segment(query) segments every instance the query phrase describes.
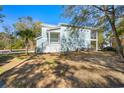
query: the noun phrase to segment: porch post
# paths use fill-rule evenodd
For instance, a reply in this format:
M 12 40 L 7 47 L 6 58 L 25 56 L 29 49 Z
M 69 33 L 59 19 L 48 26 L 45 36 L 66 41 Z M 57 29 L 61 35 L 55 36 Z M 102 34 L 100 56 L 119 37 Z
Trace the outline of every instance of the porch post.
M 98 31 L 96 31 L 96 51 L 98 51 Z
M 49 44 L 50 46 L 50 31 L 48 34 L 48 38 Z

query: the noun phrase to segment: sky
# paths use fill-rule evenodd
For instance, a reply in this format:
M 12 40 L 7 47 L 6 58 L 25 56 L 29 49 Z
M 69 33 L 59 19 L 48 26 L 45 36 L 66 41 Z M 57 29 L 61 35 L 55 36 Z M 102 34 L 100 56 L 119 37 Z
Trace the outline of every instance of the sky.
M 68 23 L 69 21 L 69 20 L 62 17 L 61 15 L 63 12 L 62 6 L 56 5 L 38 5 L 40 6 L 36 5 L 5 5 L 4 4 L 3 9 L 0 13 L 4 14 L 6 17 L 4 19 L 4 24 L 6 25 L 10 25 L 14 23 L 18 20 L 18 18 L 26 16 L 31 16 L 34 20 L 49 24 L 54 24 L 56 25 L 60 23 Z M 2 31 L 2 24 L 0 24 L 0 31 Z

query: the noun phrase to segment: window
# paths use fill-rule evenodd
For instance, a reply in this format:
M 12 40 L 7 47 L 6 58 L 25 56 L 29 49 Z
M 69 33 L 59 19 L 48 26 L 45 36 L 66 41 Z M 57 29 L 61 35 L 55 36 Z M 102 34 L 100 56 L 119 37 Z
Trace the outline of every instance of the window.
M 91 39 L 96 39 L 96 32 L 95 31 L 91 31 Z
M 52 32 L 50 32 L 50 42 L 53 43 L 59 43 L 60 39 L 59 36 L 60 38 L 60 33 Z

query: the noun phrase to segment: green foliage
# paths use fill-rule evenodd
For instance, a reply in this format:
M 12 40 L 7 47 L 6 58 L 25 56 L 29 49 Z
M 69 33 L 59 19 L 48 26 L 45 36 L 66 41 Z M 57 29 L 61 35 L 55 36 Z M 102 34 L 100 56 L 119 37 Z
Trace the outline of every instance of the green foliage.
M 0 49 L 15 49 L 24 48 L 26 45 L 27 43 L 27 46 L 32 45 L 29 43 L 33 42 L 34 44 L 34 38 L 35 38 L 40 35 L 41 31 L 41 22 L 32 21 L 34 20 L 30 17 L 21 17 L 23 18 L 19 18 L 19 19 L 13 26 L 7 25 L 5 25 L 3 26 L 4 32 L 0 32 Z
M 0 49 L 8 48 L 9 46 L 9 41 L 8 34 L 4 32 L 0 32 Z
M 104 31 L 105 30 L 101 29 L 98 31 L 98 43 L 99 47 L 101 47 L 104 41 Z
M 0 40 L 0 50 L 3 50 L 5 48 L 5 44 L 4 41 Z
M 120 21 L 117 27 L 117 31 L 119 35 L 123 35 L 124 33 L 124 19 L 120 19 Z
M 119 36 L 117 30 L 116 24 L 120 17 L 121 18 L 122 18 L 124 13 L 124 6 L 122 6 L 116 5 L 118 6 L 110 5 L 92 5 L 80 6 L 76 5 L 78 6 L 65 6 L 64 11 L 64 17 L 69 18 L 71 19 L 71 23 L 74 25 L 79 26 L 88 26 L 92 27 L 90 26 L 97 28 L 104 28 L 104 31 L 106 31 L 106 33 L 110 31 L 112 31 L 114 35 L 116 40 L 117 50 L 119 55 L 122 60 L 124 60 L 123 51 L 123 50 L 120 39 L 119 40 Z
M 1 75 L 4 71 L 4 69 L 0 67 L 0 73 Z
M 19 21 L 15 23 L 14 26 L 16 30 L 16 35 L 20 38 L 18 39 L 22 39 L 24 42 L 25 47 L 27 50 L 27 54 L 28 52 L 29 45 L 31 47 L 35 45 L 31 43 L 34 43 L 34 40 L 38 35 L 39 34 L 41 33 L 41 23 L 40 22 L 36 22 L 32 19 L 33 18 L 28 16 L 26 17 L 22 17 L 17 20 Z
M 17 35 L 23 38 L 24 39 L 28 38 L 29 39 L 33 40 L 37 35 L 38 32 L 38 34 L 41 33 L 41 25 L 40 24 L 42 23 L 33 21 L 32 17 L 26 16 L 28 17 L 25 17 L 19 18 L 18 22 L 14 24 L 15 30 L 16 28 Z
M 15 41 L 12 45 L 12 49 L 20 49 L 24 48 L 24 41 L 23 41 L 19 39 L 17 39 L 16 42 Z
M 119 35 L 124 35 L 124 18 L 120 18 L 120 19 L 116 26 L 118 35 L 121 36 Z M 112 32 L 108 32 L 107 35 L 111 37 L 115 37 L 114 36 Z
M 84 6 L 78 5 L 80 6 L 76 5 L 78 6 L 64 6 L 63 10 L 64 8 L 64 11 L 63 16 L 67 18 L 71 19 L 71 23 L 74 25 L 79 26 L 88 26 L 101 27 L 99 28 L 103 27 L 106 30 L 111 29 L 109 21 L 107 17 L 108 16 L 110 19 L 111 21 L 112 16 L 111 18 L 112 13 L 110 12 L 112 12 L 112 8 L 113 6 L 109 5 L 108 6 L 102 5 L 82 5 Z M 122 16 L 123 13 L 121 12 L 124 12 L 123 9 L 124 11 L 124 6 L 114 6 L 115 11 L 115 14 L 117 20 L 121 15 Z M 114 21 L 118 21 L 116 20 L 114 20 Z M 107 13 L 107 16 L 106 15 Z
M 13 32 L 11 31 L 13 31 L 12 27 L 8 25 L 4 25 L 3 27 L 3 31 L 5 32 L 1 32 L 0 35 L 0 42 L 4 42 L 3 43 L 2 47 L 1 45 L 0 48 L 4 49 L 2 48 L 4 47 L 6 49 L 11 49 L 11 46 L 13 42 L 14 36 L 13 37 Z

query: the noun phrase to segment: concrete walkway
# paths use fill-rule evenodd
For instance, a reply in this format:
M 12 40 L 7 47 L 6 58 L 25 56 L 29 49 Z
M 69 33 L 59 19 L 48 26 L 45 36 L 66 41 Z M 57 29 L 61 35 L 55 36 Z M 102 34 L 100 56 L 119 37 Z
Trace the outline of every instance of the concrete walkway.
M 13 68 L 14 67 L 21 62 L 22 62 L 22 61 L 15 58 L 16 59 L 11 60 L 13 61 L 7 64 L 2 66 L 1 68 L 5 70 L 3 71 L 6 71 Z
M 12 60 L 13 61 L 5 65 L 1 66 L 1 69 L 3 69 L 2 73 L 0 73 L 1 74 L 17 66 L 22 64 L 29 59 L 31 58 L 29 56 L 28 58 L 21 60 L 16 58 Z

